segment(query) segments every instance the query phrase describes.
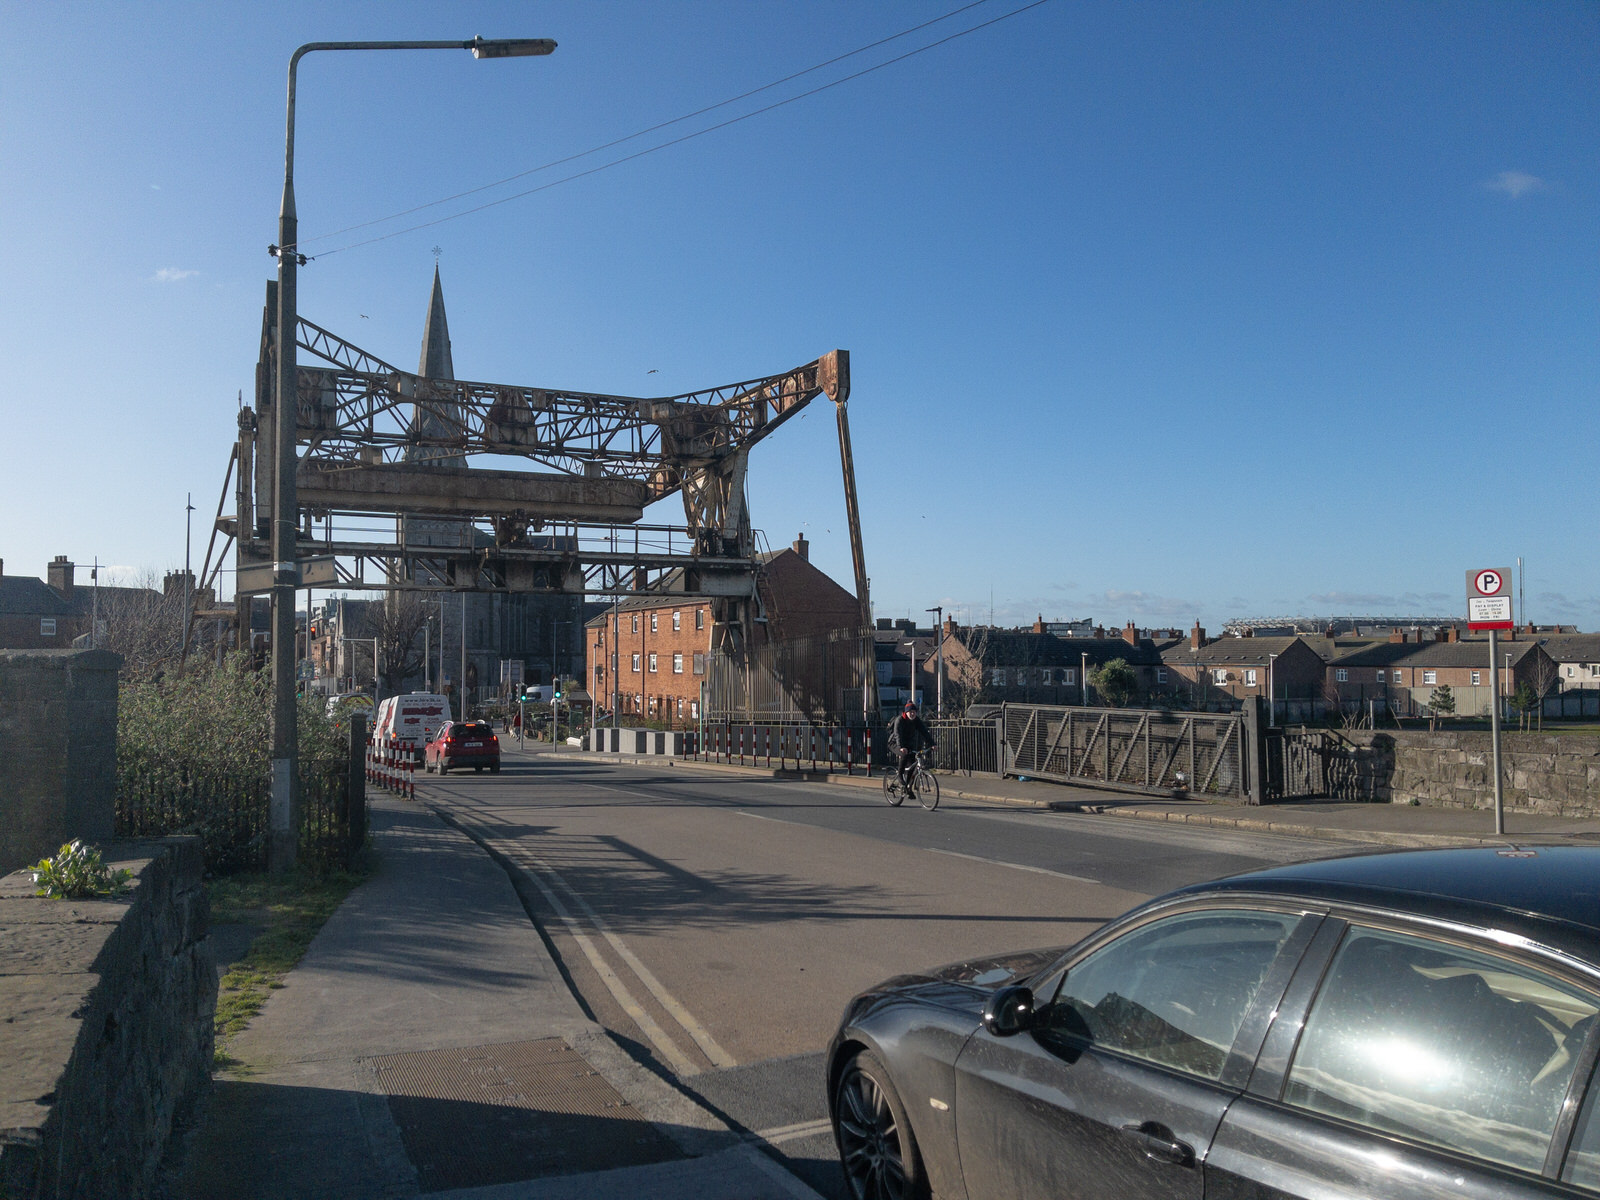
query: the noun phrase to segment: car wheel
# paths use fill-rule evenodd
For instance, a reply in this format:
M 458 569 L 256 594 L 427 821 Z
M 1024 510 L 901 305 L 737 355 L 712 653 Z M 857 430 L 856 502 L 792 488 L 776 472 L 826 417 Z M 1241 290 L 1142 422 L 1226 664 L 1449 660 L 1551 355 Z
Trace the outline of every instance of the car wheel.
M 850 1059 L 842 1070 L 835 1094 L 834 1115 L 835 1133 L 849 1192 L 857 1200 L 920 1200 L 929 1194 L 920 1159 L 904 1109 L 881 1062 L 871 1052 L 861 1051 Z
M 475 773 L 481 773 L 483 769 L 482 765 L 477 765 L 473 768 Z
M 438 761 L 437 768 L 437 773 L 441 776 L 448 774 L 449 767 L 442 758 Z
M 496 774 L 500 773 L 501 767 L 499 763 L 495 763 L 490 767 L 490 771 L 492 774 Z

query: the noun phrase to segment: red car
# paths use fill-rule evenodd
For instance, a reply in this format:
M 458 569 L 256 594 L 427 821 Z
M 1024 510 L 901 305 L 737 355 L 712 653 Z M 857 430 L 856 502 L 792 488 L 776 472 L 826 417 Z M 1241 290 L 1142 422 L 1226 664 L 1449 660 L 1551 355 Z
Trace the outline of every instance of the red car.
M 470 767 L 479 773 L 486 768 L 492 773 L 499 773 L 501 765 L 499 740 L 488 723 L 480 721 L 472 722 L 450 722 L 441 727 L 433 740 L 425 745 L 425 770 L 443 775 L 454 769 Z

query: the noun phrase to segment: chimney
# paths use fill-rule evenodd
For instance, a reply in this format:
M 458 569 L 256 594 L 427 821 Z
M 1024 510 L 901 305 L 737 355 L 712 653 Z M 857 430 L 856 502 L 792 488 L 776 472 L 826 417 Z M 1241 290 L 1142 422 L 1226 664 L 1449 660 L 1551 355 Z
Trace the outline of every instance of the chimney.
M 50 587 L 69 599 L 73 594 L 75 564 L 71 562 L 63 555 L 57 555 L 47 568 L 47 581 Z
M 1036 634 L 1041 634 L 1045 632 L 1044 624 L 1041 613 L 1037 617 L 1032 630 Z
M 958 630 L 959 626 L 952 616 L 946 616 L 943 625 L 943 631 L 946 636 L 951 636 Z
M 1094 627 L 1093 636 L 1097 639 L 1104 639 L 1106 636 L 1106 632 L 1104 628 L 1097 625 Z
M 1192 628 L 1190 634 L 1190 649 L 1197 650 L 1205 645 L 1207 640 L 1205 630 L 1196 622 Z
M 1122 638 L 1130 645 L 1136 646 L 1140 637 L 1134 623 L 1130 620 L 1126 624 L 1122 632 Z
M 800 533 L 792 546 L 793 551 L 804 561 L 809 561 L 809 543 L 802 533 Z
M 1238 635 L 1243 638 L 1253 638 L 1255 635 L 1254 627 L 1247 627 Z
M 1458 628 L 1454 626 L 1449 626 L 1446 631 L 1446 641 L 1450 643 L 1455 643 L 1459 642 L 1460 632 Z
M 1388 639 L 1391 644 L 1405 644 L 1408 640 L 1407 634 L 1402 630 L 1398 628 L 1392 628 Z

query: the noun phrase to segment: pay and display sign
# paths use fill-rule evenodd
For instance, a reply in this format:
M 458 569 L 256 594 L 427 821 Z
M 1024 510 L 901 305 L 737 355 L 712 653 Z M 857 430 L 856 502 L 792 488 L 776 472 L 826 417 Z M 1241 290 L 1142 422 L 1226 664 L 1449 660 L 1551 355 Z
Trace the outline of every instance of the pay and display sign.
M 1468 628 L 1473 631 L 1488 630 L 1512 630 L 1514 626 L 1510 583 L 1511 571 L 1504 568 L 1488 568 L 1467 572 L 1467 587 Z

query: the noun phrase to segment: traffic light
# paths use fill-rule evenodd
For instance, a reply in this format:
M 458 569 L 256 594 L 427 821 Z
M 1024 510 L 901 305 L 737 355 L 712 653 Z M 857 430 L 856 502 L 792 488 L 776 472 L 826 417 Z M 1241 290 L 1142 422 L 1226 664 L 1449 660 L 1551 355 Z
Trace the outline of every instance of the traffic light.
M 553 694 L 554 699 L 558 700 L 562 698 L 562 686 L 559 682 L 554 685 Z

